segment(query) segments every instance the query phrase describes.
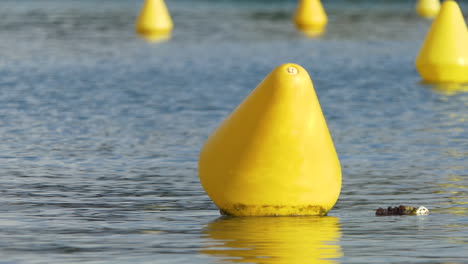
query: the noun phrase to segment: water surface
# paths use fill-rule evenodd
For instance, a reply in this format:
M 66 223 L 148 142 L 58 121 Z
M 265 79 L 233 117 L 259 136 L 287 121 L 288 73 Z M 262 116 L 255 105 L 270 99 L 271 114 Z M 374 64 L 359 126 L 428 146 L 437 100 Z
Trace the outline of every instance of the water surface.
M 290 22 L 295 3 L 279 1 L 166 1 L 176 24 L 171 41 L 150 44 L 133 34 L 134 20 L 140 6 L 132 1 L 107 1 L 9 0 L 0 2 L 0 218 L 0 263 L 424 263 L 465 263 L 468 258 L 467 165 L 468 94 L 460 91 L 467 88 L 450 85 L 433 86 L 422 83 L 414 67 L 414 59 L 431 22 L 415 16 L 411 1 L 340 1 L 325 3 L 330 21 L 327 33 L 319 39 L 307 38 L 295 31 Z M 222 218 L 199 184 L 197 169 L 198 152 L 208 135 L 273 68 L 285 62 L 297 62 L 309 71 L 340 158 L 343 172 L 343 188 L 339 201 L 328 217 Z M 431 215 L 418 217 L 374 217 L 374 210 L 381 206 L 424 205 L 433 211 Z

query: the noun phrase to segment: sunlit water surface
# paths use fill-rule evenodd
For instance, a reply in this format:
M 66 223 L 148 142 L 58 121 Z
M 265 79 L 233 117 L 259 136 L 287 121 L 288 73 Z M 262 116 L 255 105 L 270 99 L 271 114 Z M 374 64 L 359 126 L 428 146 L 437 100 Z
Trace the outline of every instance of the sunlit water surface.
M 290 21 L 295 1 L 166 1 L 176 24 L 172 39 L 162 43 L 147 43 L 133 34 L 133 24 L 141 4 L 133 1 L 107 1 L 9 0 L 0 2 L 0 263 L 468 263 L 467 161 L 468 153 L 468 95 L 464 86 L 431 86 L 422 83 L 414 67 L 414 59 L 431 22 L 416 16 L 411 1 L 324 1 L 330 21 L 327 33 L 319 39 L 310 39 L 295 31 Z M 340 158 L 343 172 L 343 188 L 339 201 L 327 217 L 222 218 L 199 184 L 197 169 L 198 151 L 212 130 L 275 66 L 287 62 L 299 63 L 308 70 L 312 78 Z M 374 217 L 375 208 L 400 205 L 424 205 L 432 211 L 430 216 Z

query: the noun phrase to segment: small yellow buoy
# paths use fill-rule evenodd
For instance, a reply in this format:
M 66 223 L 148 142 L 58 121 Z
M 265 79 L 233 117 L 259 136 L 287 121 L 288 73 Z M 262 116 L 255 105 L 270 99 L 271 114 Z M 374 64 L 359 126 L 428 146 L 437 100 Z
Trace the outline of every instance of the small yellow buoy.
M 173 23 L 164 1 L 165 0 L 145 0 L 143 6 L 137 19 L 135 28 L 137 33 L 144 38 L 150 41 L 154 41 L 166 39 L 170 37 L 171 32 L 173 28 Z
M 424 81 L 436 83 L 439 82 L 448 82 L 461 83 L 468 82 L 468 31 L 461 11 L 457 3 L 452 0 L 446 0 L 442 5 L 440 12 L 431 26 L 416 60 L 416 67 Z
M 224 214 L 239 216 L 308 215 L 324 215 L 336 204 L 341 188 L 341 169 L 337 155 L 309 75 L 301 66 L 294 64 L 283 64 L 272 71 L 220 125 L 210 136 L 201 150 L 199 162 L 199 177 L 206 192 Z
M 297 28 L 305 34 L 309 36 L 316 36 L 320 35 L 325 31 L 326 25 L 328 21 L 327 15 L 322 5 L 320 0 L 299 0 L 299 1 L 294 18 L 294 22 Z
M 438 0 L 418 0 L 416 7 L 416 10 L 419 15 L 423 17 L 429 18 L 433 18 L 439 13 L 440 7 L 440 1 Z

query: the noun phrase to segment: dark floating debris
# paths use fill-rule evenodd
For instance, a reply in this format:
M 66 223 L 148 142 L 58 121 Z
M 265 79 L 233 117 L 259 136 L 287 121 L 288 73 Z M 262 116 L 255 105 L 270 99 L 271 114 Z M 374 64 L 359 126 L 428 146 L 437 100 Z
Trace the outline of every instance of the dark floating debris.
M 426 207 L 422 206 L 418 207 L 414 207 L 401 205 L 397 207 L 389 207 L 386 209 L 382 208 L 378 208 L 376 211 L 376 216 L 381 216 L 402 215 L 428 215 L 429 211 Z

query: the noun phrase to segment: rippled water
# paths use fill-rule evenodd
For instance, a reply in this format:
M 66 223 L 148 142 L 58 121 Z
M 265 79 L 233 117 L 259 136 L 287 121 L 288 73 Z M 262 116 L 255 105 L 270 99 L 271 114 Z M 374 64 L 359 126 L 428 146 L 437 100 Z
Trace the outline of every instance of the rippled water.
M 422 84 L 413 63 L 430 22 L 415 16 L 412 1 L 324 1 L 330 20 L 327 34 L 318 39 L 309 39 L 296 32 L 289 22 L 295 1 L 166 1 L 176 24 L 173 38 L 165 43 L 149 44 L 133 35 L 133 23 L 141 4 L 133 1 L 112 1 L 4 0 L 0 5 L 0 263 L 383 263 L 468 263 L 467 167 L 468 147 L 468 93 L 459 92 L 467 87 L 433 86 Z M 197 172 L 198 151 L 212 130 L 275 66 L 287 62 L 297 62 L 309 70 L 340 157 L 343 173 L 343 187 L 339 202 L 327 217 L 222 218 L 199 184 Z M 375 208 L 399 204 L 424 205 L 433 211 L 431 215 L 418 217 L 374 217 Z

